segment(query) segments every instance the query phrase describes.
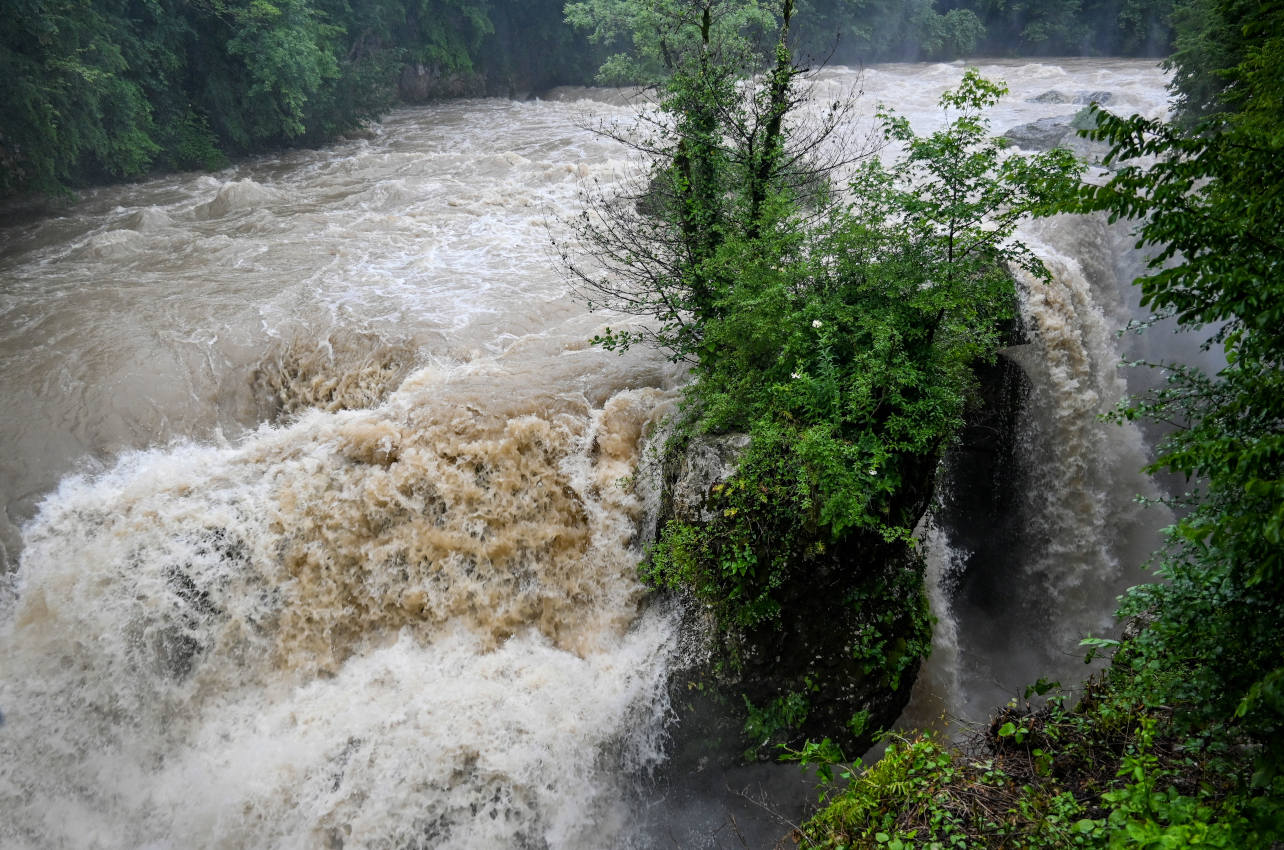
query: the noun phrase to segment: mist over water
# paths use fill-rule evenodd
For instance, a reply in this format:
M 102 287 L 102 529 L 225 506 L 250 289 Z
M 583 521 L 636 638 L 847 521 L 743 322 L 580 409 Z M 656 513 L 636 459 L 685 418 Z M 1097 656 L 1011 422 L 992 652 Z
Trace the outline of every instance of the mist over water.
M 677 612 L 648 604 L 634 573 L 644 506 L 629 486 L 648 428 L 670 411 L 683 375 L 645 350 L 618 357 L 585 343 L 611 317 L 590 314 L 569 293 L 548 249 L 587 183 L 610 184 L 630 170 L 624 150 L 581 127 L 633 114 L 626 98 L 566 90 L 543 102 L 464 101 L 395 113 L 364 137 L 204 175 L 180 175 L 91 191 L 61 214 L 8 226 L 0 242 L 0 489 L 4 502 L 0 608 L 0 844 L 7 848 L 546 847 L 660 846 L 677 833 L 691 846 L 737 846 L 717 807 L 658 802 L 644 777 L 662 760 L 670 714 L 664 685 L 681 647 Z M 1123 392 L 1114 330 L 1127 315 L 1108 256 L 1118 247 L 1089 225 L 1049 222 L 1029 232 L 1055 274 L 1052 288 L 1029 283 L 1024 307 L 1033 342 L 1017 355 L 1035 385 L 1023 432 L 1023 545 L 1002 568 L 1009 595 L 965 591 L 947 534 L 929 538 L 937 604 L 951 609 L 929 679 L 956 713 L 982 712 L 1089 629 L 1107 628 L 1111 598 L 1163 522 L 1132 510 L 1145 446 L 1137 434 L 1096 420 Z M 996 130 L 1079 107 L 1026 101 L 1046 91 L 1113 91 L 1118 111 L 1163 112 L 1163 75 L 1148 63 L 1079 60 L 982 67 L 1014 89 L 991 117 Z M 908 115 L 921 132 L 940 124 L 935 98 L 961 77 L 961 65 L 899 65 L 821 73 L 819 99 L 862 88 L 865 121 L 880 100 Z M 750 839 L 768 847 L 783 830 L 768 817 Z

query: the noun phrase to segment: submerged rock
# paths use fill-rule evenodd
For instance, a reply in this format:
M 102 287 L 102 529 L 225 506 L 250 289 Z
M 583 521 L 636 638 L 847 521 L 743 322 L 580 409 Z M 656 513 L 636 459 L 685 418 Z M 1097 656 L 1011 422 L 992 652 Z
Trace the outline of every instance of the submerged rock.
M 1049 104 L 1061 104 L 1073 102 L 1073 97 L 1058 90 L 1053 89 L 1044 92 L 1038 95 L 1028 98 L 1026 102 L 1032 103 Z
M 1003 137 L 1020 147 L 1030 150 L 1048 150 L 1062 145 L 1068 135 L 1073 135 L 1074 131 L 1070 124 L 1073 115 L 1040 118 L 1033 122 L 1011 128 L 1003 133 Z
M 258 210 L 284 200 L 284 195 L 278 190 L 250 179 L 227 182 L 221 185 L 214 199 L 195 208 L 196 218 L 203 220 L 212 220 L 222 218 L 232 213 L 244 210 Z
M 1073 103 L 1085 105 L 1096 103 L 1104 106 L 1112 102 L 1114 95 L 1110 92 L 1102 90 L 1096 91 L 1082 91 L 1078 92 Z

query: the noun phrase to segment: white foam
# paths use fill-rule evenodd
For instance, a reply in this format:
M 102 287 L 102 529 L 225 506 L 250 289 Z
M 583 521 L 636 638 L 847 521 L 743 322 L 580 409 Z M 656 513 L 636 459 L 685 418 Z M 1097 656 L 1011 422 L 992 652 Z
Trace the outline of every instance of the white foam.
M 196 209 L 196 213 L 199 218 L 214 219 L 221 218 L 236 210 L 257 209 L 274 204 L 282 200 L 283 196 L 280 191 L 252 180 L 238 180 L 221 185 L 214 199 Z
M 185 445 L 127 456 L 102 477 L 66 479 L 28 530 L 13 613 L 0 632 L 0 703 L 8 717 L 0 737 L 0 842 L 6 846 L 85 847 L 545 846 L 594 848 L 629 820 L 630 777 L 660 759 L 675 617 L 656 609 L 637 619 L 630 539 L 639 505 L 616 481 L 631 469 L 643 427 L 660 396 L 654 391 L 627 391 L 595 413 L 582 402 L 515 404 L 532 412 L 493 422 L 445 407 L 424 420 L 425 398 L 439 396 L 448 370 L 417 374 L 385 409 L 344 414 L 313 413 L 286 429 L 262 429 L 238 447 Z M 440 536 L 467 556 L 434 549 Z

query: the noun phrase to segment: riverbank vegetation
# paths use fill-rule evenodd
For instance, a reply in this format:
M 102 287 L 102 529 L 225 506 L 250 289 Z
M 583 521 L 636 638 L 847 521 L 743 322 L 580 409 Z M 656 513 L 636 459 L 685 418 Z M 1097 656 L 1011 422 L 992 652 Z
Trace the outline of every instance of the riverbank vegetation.
M 133 179 L 158 170 L 209 169 L 253 152 L 322 143 L 384 114 L 402 90 L 423 93 L 522 96 L 562 83 L 590 83 L 605 59 L 618 54 L 645 55 L 635 37 L 656 45 L 664 4 L 623 0 L 328 0 L 24 0 L 7 5 L 0 51 L 0 197 L 22 193 L 56 194 L 94 183 Z M 946 59 L 980 52 L 993 55 L 1078 54 L 1162 55 L 1169 47 L 1171 0 L 1088 0 L 997 3 L 980 0 L 800 0 L 801 22 L 790 35 L 794 53 L 852 64 L 888 60 Z M 606 65 L 601 81 L 652 82 L 663 61 Z
M 329 140 L 383 114 L 396 100 L 398 74 L 409 65 L 438 76 L 490 74 L 494 90 L 507 95 L 515 80 L 523 80 L 523 89 L 586 78 L 592 59 L 561 20 L 561 0 L 506 2 L 471 0 L 216 0 L 209 2 L 108 0 L 31 0 L 13 5 L 0 38 L 0 72 L 5 88 L 0 104 L 0 195 L 26 191 L 50 193 L 94 182 L 133 178 L 157 169 L 214 168 L 247 153 Z
M 1111 145 L 1116 171 L 1103 185 L 1085 186 L 1066 209 L 1136 220 L 1138 240 L 1155 254 L 1148 274 L 1138 280 L 1145 306 L 1195 332 L 1225 353 L 1226 366 L 1213 375 L 1179 364 L 1149 364 L 1167 377 L 1159 389 L 1127 402 L 1118 416 L 1163 421 L 1173 428 L 1159 445 L 1152 469 L 1176 473 L 1188 481 L 1189 490 L 1173 501 L 1179 517 L 1155 563 L 1158 581 L 1131 589 L 1121 600 L 1120 614 L 1134 624 L 1125 640 L 1090 639 L 1090 648 L 1113 653 L 1112 664 L 1078 704 L 1005 710 L 966 756 L 925 738 L 895 741 L 884 759 L 856 777 L 798 835 L 804 847 L 1272 847 L 1284 840 L 1284 569 L 1280 530 L 1284 523 L 1284 336 L 1284 287 L 1279 276 L 1284 250 L 1275 222 L 1284 189 L 1284 138 L 1277 123 L 1284 86 L 1284 6 L 1216 0 L 1200 4 L 1181 36 L 1174 85 L 1181 109 L 1173 123 L 1101 114 L 1092 136 Z M 794 756 L 810 762 L 832 762 L 832 755 L 814 745 Z

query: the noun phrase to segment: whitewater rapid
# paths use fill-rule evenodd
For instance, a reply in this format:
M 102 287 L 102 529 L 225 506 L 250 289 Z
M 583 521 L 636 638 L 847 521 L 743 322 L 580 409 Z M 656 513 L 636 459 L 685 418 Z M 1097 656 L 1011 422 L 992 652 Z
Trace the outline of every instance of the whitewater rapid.
M 629 120 L 634 108 L 616 96 L 567 89 L 539 102 L 476 100 L 398 111 L 366 133 L 328 148 L 254 160 L 211 175 L 178 175 L 90 191 L 68 208 L 7 223 L 0 246 L 0 480 L 4 502 L 0 599 L 0 845 L 9 848 L 599 847 L 663 845 L 649 825 L 673 829 L 646 775 L 662 762 L 670 714 L 664 685 L 681 649 L 677 612 L 649 604 L 634 574 L 645 507 L 631 485 L 648 432 L 673 406 L 683 374 L 657 355 L 636 349 L 623 358 L 586 344 L 612 317 L 590 313 L 571 293 L 549 250 L 590 190 L 610 186 L 634 169 L 624 148 L 590 130 L 596 121 Z M 1061 490 L 1083 481 L 1082 494 L 1031 514 L 1070 518 L 1047 535 L 1096 535 L 1082 552 L 1045 548 L 1011 567 L 1061 594 L 1069 611 L 1103 564 L 1119 574 L 1133 552 L 1109 538 L 1126 518 L 1104 505 L 1075 526 L 1082 500 L 1134 487 L 1125 473 L 1145 445 L 1102 451 L 1096 414 L 1121 391 L 1110 340 L 1119 294 L 1081 275 L 1088 238 L 1067 241 L 1056 223 L 1035 234 L 1059 281 L 1085 280 L 1056 327 L 1081 336 L 1092 387 L 1068 365 L 1043 380 L 1047 410 L 1063 406 L 1079 444 L 1027 430 L 1074 456 L 1051 456 Z M 995 131 L 1079 107 L 1029 101 L 1045 91 L 1112 91 L 1117 110 L 1161 114 L 1164 76 L 1151 63 L 1075 60 L 983 66 L 1014 89 L 991 116 Z M 962 65 L 899 65 L 821 73 L 820 99 L 861 91 L 863 121 L 881 100 L 907 114 L 921 132 L 940 123 L 934 100 L 961 77 Z M 949 620 L 951 683 L 968 677 L 968 620 Z M 1026 312 L 1051 315 L 1051 297 L 1030 291 Z M 712 832 L 692 827 L 690 846 L 719 846 Z M 1092 404 L 1065 400 L 1069 391 L 1095 393 Z M 1037 339 L 1054 338 L 1051 318 Z

